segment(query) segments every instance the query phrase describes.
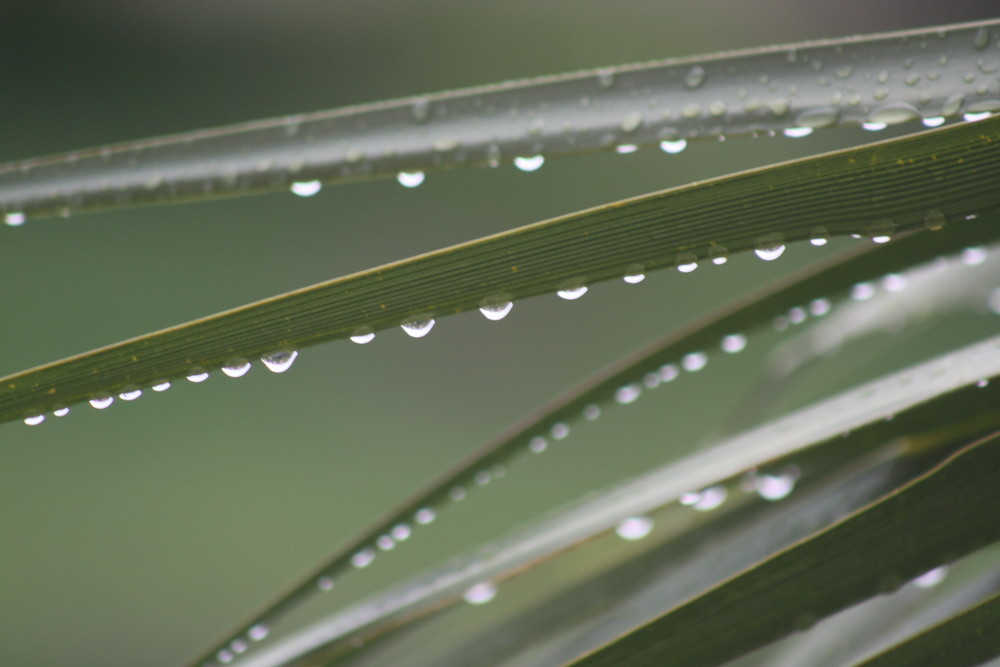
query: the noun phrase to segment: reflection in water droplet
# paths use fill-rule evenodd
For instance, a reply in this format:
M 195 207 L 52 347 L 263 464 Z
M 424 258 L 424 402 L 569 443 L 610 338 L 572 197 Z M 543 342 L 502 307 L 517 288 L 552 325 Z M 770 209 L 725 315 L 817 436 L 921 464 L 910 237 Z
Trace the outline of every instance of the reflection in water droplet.
M 488 484 L 492 481 L 492 477 L 488 471 L 481 470 L 474 475 L 474 479 L 475 483 L 481 486 L 484 486 Z
M 322 188 L 322 184 L 318 179 L 313 181 L 299 182 L 292 183 L 291 188 L 291 192 L 301 197 L 311 197 L 318 193 Z
M 495 598 L 497 593 L 497 589 L 495 585 L 489 582 L 480 582 L 467 589 L 462 598 L 469 604 L 478 605 L 486 604 Z
M 982 111 L 980 112 L 968 112 L 963 114 L 963 120 L 971 122 L 982 120 L 991 116 L 993 112 L 989 111 Z
M 946 120 L 944 116 L 930 116 L 922 119 L 922 124 L 927 127 L 931 127 L 931 128 L 940 126 L 944 124 Z
M 6 225 L 11 226 L 20 226 L 24 224 L 26 220 L 25 214 L 21 212 L 11 212 L 5 214 L 4 219 Z
M 942 582 L 947 575 L 947 566 L 939 566 L 913 579 L 912 582 L 916 587 L 923 589 L 931 588 Z
M 791 324 L 802 324 L 807 318 L 807 312 L 801 307 L 794 307 L 788 310 L 788 319 Z
M 165 381 L 160 381 L 152 385 L 152 390 L 156 392 L 162 392 L 168 390 L 172 386 L 170 381 L 163 380 Z
M 829 232 L 823 227 L 815 227 L 810 234 L 810 244 L 814 246 L 819 247 L 826 245 L 829 241 Z
M 828 299 L 824 298 L 817 298 L 810 303 L 809 310 L 812 315 L 816 317 L 820 317 L 825 315 L 830 312 L 832 305 Z
M 924 227 L 932 231 L 939 231 L 945 227 L 947 223 L 947 219 L 944 213 L 937 209 L 930 209 L 924 217 Z
M 764 499 L 770 501 L 775 501 L 780 500 L 786 497 L 793 491 L 798 475 L 790 472 L 785 474 L 775 476 L 769 475 L 756 475 L 754 481 L 754 487 L 759 496 Z
M 91 406 L 97 409 L 105 409 L 113 403 L 114 399 L 113 397 L 107 394 L 102 394 L 95 396 L 89 400 Z
M 247 636 L 254 641 L 260 641 L 266 638 L 270 631 L 268 626 L 264 624 L 256 624 L 247 630 Z
M 487 165 L 491 168 L 495 168 L 500 165 L 502 158 L 502 151 L 499 146 L 495 144 L 491 144 L 486 150 L 486 155 Z
M 601 408 L 595 404 L 588 404 L 582 409 L 583 418 L 589 421 L 593 421 L 599 418 L 601 414 Z M 998 290 L 998 294 L 1000 294 L 1000 290 Z
M 236 378 L 244 376 L 251 368 L 250 362 L 243 358 L 234 358 L 227 361 L 221 368 L 222 372 L 229 377 Z
M 515 167 L 520 170 L 526 172 L 532 172 L 537 170 L 543 166 L 545 160 L 543 155 L 537 155 L 525 157 L 524 156 L 514 157 L 514 163 Z
M 401 523 L 394 526 L 391 530 L 391 536 L 398 542 L 406 541 L 412 534 L 412 529 L 406 524 Z
M 317 581 L 317 588 L 321 591 L 326 592 L 331 590 L 334 586 L 334 581 L 331 577 L 327 576 L 321 576 Z
M 551 436 L 556 440 L 562 440 L 568 437 L 570 430 L 569 426 L 562 422 L 560 422 L 553 425 L 550 430 Z
M 662 366 L 659 370 L 659 375 L 663 383 L 667 383 L 673 381 L 679 376 L 680 372 L 677 365 L 670 363 Z
M 227 649 L 222 649 L 217 652 L 216 657 L 219 662 L 225 664 L 231 663 L 235 657 L 232 652 Z
M 57 417 L 62 417 L 68 415 L 70 411 L 70 408 L 66 406 L 61 407 L 57 408 L 53 411 L 53 415 Z
M 479 310 L 483 316 L 492 321 L 498 321 L 506 317 L 512 309 L 512 302 L 502 296 L 496 296 L 494 297 L 486 297 L 480 303 Z
M 791 128 L 786 128 L 782 131 L 784 136 L 791 138 L 802 138 L 811 135 L 814 130 L 812 127 L 789 127 Z
M 231 642 L 230 646 L 235 653 L 240 654 L 244 653 L 248 648 L 248 644 L 241 639 L 236 639 Z
M 617 390 L 615 394 L 615 401 L 621 405 L 626 405 L 632 403 L 640 397 L 641 393 L 641 387 L 637 384 L 631 384 L 622 387 Z
M 627 270 L 623 278 L 624 281 L 629 284 L 637 284 L 643 281 L 646 277 L 642 265 L 635 265 L 630 267 Z
M 856 301 L 865 301 L 873 297 L 875 293 L 875 286 L 870 283 L 858 283 L 853 286 L 851 290 L 851 298 Z
M 698 265 L 697 261 L 689 261 L 687 262 L 678 264 L 676 268 L 679 272 L 684 273 L 690 273 L 697 269 Z
M 298 356 L 298 352 L 294 350 L 279 350 L 259 357 L 261 361 L 269 371 L 276 373 L 281 373 L 287 371 L 292 365 Z
M 745 335 L 741 334 L 729 334 L 722 338 L 721 345 L 722 350 L 728 353 L 733 354 L 740 352 L 747 346 L 747 339 Z
M 635 541 L 640 540 L 648 536 L 652 531 L 654 524 L 653 520 L 648 517 L 629 517 L 621 521 L 615 529 L 616 534 L 622 539 L 629 541 Z
M 648 372 L 643 377 L 643 385 L 648 389 L 653 389 L 657 388 L 661 384 L 662 380 L 657 372 Z
M 871 123 L 890 125 L 898 124 L 915 120 L 921 117 L 916 108 L 909 104 L 904 102 L 895 102 L 880 106 L 870 113 L 867 120 Z
M 26 425 L 32 426 L 41 424 L 45 419 L 45 414 L 34 414 L 26 417 L 23 420 Z
M 561 298 L 567 300 L 576 300 L 583 296 L 588 290 L 587 286 L 580 285 L 570 287 L 558 290 L 557 295 Z
M 534 436 L 528 443 L 529 450 L 534 453 L 543 453 L 547 448 L 548 444 L 545 438 L 538 436 Z
M 452 500 L 457 502 L 465 499 L 467 494 L 464 488 L 460 486 L 454 486 L 449 492 L 449 496 Z
M 888 125 L 883 122 L 875 122 L 867 121 L 862 123 L 861 127 L 865 130 L 870 131 L 880 131 L 885 129 Z
M 785 252 L 785 246 L 783 242 L 783 238 L 777 234 L 771 234 L 759 239 L 755 252 L 758 257 L 766 261 L 772 261 L 777 259 Z
M 130 386 L 123 389 L 123 390 L 119 395 L 120 398 L 125 401 L 132 401 L 137 399 L 142 396 L 142 392 L 140 388 L 134 386 Z
M 433 509 L 424 507 L 418 510 L 414 515 L 414 520 L 421 525 L 427 525 L 433 522 L 437 516 Z
M 186 377 L 187 380 L 194 383 L 200 383 L 206 381 L 209 377 L 209 373 L 203 369 L 199 368 L 196 368 L 191 370 L 189 374 Z
M 961 261 L 968 266 L 974 266 L 982 264 L 987 258 L 987 250 L 983 247 L 968 247 L 963 250 L 961 254 Z
M 699 511 L 709 511 L 717 508 L 725 502 L 728 496 L 728 492 L 725 486 L 716 485 L 707 488 L 699 492 L 690 492 L 682 494 L 679 500 L 682 505 L 688 506 Z
M 701 370 L 707 365 L 708 357 L 704 352 L 698 351 L 684 355 L 680 364 L 684 370 L 690 372 L 696 372 Z
M 357 344 L 366 344 L 374 340 L 375 334 L 371 327 L 366 325 L 355 329 L 350 338 L 351 341 Z
M 638 145 L 632 144 L 620 144 L 615 147 L 615 152 L 618 154 L 629 154 L 637 152 L 639 148 Z
M 402 171 L 397 174 L 397 181 L 403 186 L 407 188 L 413 188 L 417 187 L 423 183 L 425 179 L 425 175 L 423 171 L 405 172 Z
M 378 548 L 384 551 L 388 551 L 394 549 L 396 545 L 396 543 L 394 539 L 388 535 L 381 535 L 376 540 L 376 544 Z
M 887 274 L 882 280 L 882 285 L 885 290 L 889 292 L 899 292 L 905 289 L 908 283 L 907 278 L 900 274 Z
M 400 325 L 404 332 L 411 337 L 416 338 L 421 338 L 427 335 L 433 327 L 435 323 L 434 318 L 428 318 L 424 319 L 416 319 L 405 322 Z
M 687 146 L 687 141 L 684 139 L 678 139 L 676 140 L 665 140 L 660 142 L 660 148 L 665 152 L 671 154 L 676 154 L 682 152 Z
M 694 66 L 685 74 L 684 83 L 685 87 L 692 89 L 698 88 L 704 83 L 706 76 L 705 70 L 700 66 Z
M 354 554 L 351 558 L 352 565 L 356 568 L 362 568 L 366 567 L 372 563 L 376 556 L 376 551 L 372 548 L 368 547 Z

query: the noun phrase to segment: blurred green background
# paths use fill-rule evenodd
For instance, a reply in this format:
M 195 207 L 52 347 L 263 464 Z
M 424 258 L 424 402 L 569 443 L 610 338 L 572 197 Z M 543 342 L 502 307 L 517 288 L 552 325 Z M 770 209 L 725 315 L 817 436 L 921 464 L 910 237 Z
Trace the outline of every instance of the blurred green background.
M 220 375 L 101 412 L 82 406 L 41 426 L 3 425 L 0 437 L 0 665 L 176 665 L 447 466 L 551 397 L 636 347 L 745 290 L 822 254 L 796 245 L 774 264 L 736 257 L 727 267 L 654 275 L 638 286 L 602 283 L 576 303 L 549 297 L 518 302 L 509 318 L 494 324 L 474 313 L 442 320 L 425 340 L 387 331 L 366 347 L 340 341 L 304 350 L 290 373 L 273 376 L 258 366 L 239 382 Z M 990 3 L 765 0 L 507 2 L 237 2 L 233 0 L 50 2 L 7 0 L 0 5 L 1 161 L 228 123 L 562 71 L 786 42 L 989 18 Z M 511 168 L 435 174 L 414 191 L 390 181 L 331 188 L 308 200 L 287 194 L 45 220 L 0 230 L 0 375 L 16 371 L 356 270 L 615 199 L 874 138 L 846 129 L 799 140 L 779 138 L 696 144 L 675 157 L 652 150 L 551 161 L 535 174 Z M 330 606 L 486 537 L 542 508 L 696 446 L 719 420 L 720 404 L 735 400 L 755 358 L 740 356 L 726 369 L 711 368 L 667 392 L 578 432 L 531 469 L 513 469 L 502 484 L 481 491 L 418 539 L 357 578 Z

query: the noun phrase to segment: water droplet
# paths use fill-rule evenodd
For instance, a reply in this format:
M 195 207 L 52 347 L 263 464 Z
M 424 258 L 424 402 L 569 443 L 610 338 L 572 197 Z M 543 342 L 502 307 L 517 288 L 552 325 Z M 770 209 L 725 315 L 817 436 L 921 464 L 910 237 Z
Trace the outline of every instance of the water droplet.
M 544 452 L 547 448 L 548 444 L 545 438 L 539 436 L 535 436 L 529 440 L 528 447 L 531 452 L 536 454 Z
M 424 507 L 418 510 L 414 516 L 414 520 L 421 525 L 427 525 L 433 522 L 437 516 L 433 509 Z
M 686 253 L 677 257 L 677 270 L 682 273 L 690 273 L 697 269 L 698 265 L 697 257 L 692 254 Z
M 425 175 L 423 171 L 418 171 L 408 172 L 402 171 L 397 174 L 397 181 L 403 186 L 407 188 L 413 188 L 417 187 L 423 183 L 425 179 Z
M 70 408 L 66 406 L 62 406 L 57 408 L 53 411 L 53 415 L 57 417 L 62 417 L 68 415 L 70 411 Z
M 615 392 L 615 401 L 621 405 L 625 405 L 635 402 L 641 395 L 641 387 L 637 384 L 632 384 L 621 387 Z
M 793 307 L 788 312 L 788 318 L 791 324 L 795 324 L 795 325 L 803 323 L 807 318 L 807 313 L 805 309 L 801 307 Z
M 644 267 L 641 265 L 632 265 L 627 269 L 623 279 L 627 284 L 637 284 L 641 282 L 645 279 Z
M 601 414 L 601 407 L 595 404 L 588 404 L 583 408 L 582 413 L 585 420 L 589 421 L 593 421 L 599 418 Z M 998 295 L 1000 295 L 1000 290 L 998 290 Z
M 496 586 L 490 582 L 480 582 L 467 589 L 463 595 L 463 599 L 469 604 L 478 605 L 486 604 L 495 598 L 497 591 Z
M 784 116 L 789 112 L 790 104 L 788 100 L 783 98 L 772 99 L 767 103 L 769 108 L 774 115 L 778 117 Z
M 411 106 L 411 115 L 414 121 L 418 123 L 424 123 L 429 119 L 431 110 L 430 105 L 430 101 L 426 98 L 421 97 L 414 100 Z
M 878 107 L 869 114 L 867 121 L 870 123 L 875 123 L 887 125 L 893 125 L 916 120 L 921 117 L 916 108 L 909 104 L 904 102 L 895 102 Z
M 396 543 L 394 539 L 388 535 L 381 535 L 376 540 L 376 544 L 378 548 L 384 551 L 388 551 L 394 549 L 396 545 Z
M 616 534 L 622 539 L 629 541 L 635 541 L 640 540 L 648 536 L 652 531 L 654 524 L 653 520 L 648 517 L 628 517 L 620 522 L 615 529 Z
M 854 70 L 848 66 L 847 67 L 843 67 L 835 71 L 835 75 L 839 78 L 844 79 L 850 77 Z
M 134 386 L 130 386 L 123 389 L 123 390 L 119 395 L 120 398 L 125 401 L 132 401 L 137 399 L 142 396 L 142 392 L 140 388 Z
M 699 492 L 690 492 L 682 494 L 679 500 L 682 505 L 688 506 L 699 511 L 710 511 L 715 509 L 724 504 L 728 496 L 728 492 L 725 486 L 716 485 L 707 488 Z
M 961 254 L 961 261 L 968 266 L 976 266 L 982 264 L 987 258 L 987 252 L 985 248 L 981 247 L 970 247 L 964 249 Z
M 955 95 L 950 97 L 943 103 L 941 115 L 945 117 L 950 117 L 956 115 L 960 110 L 964 102 L 964 97 L 961 95 Z
M 646 388 L 650 389 L 654 389 L 658 387 L 661 383 L 661 379 L 658 373 L 654 372 L 649 372 L 644 375 L 643 380 L 643 384 Z
M 887 124 L 882 122 L 875 122 L 867 121 L 862 123 L 862 129 L 869 131 L 880 131 L 886 129 Z
M 983 111 L 981 112 L 967 112 L 963 114 L 963 120 L 971 122 L 978 121 L 990 117 L 993 113 L 989 111 Z
M 495 295 L 497 296 L 487 297 L 481 300 L 479 309 L 483 316 L 492 321 L 499 321 L 506 317 L 512 309 L 513 303 L 504 295 Z
M 638 129 L 644 123 L 644 117 L 642 113 L 638 112 L 633 112 L 626 115 L 621 124 L 621 128 L 623 132 L 630 133 Z
M 465 499 L 467 494 L 464 488 L 460 486 L 454 486 L 449 492 L 449 496 L 452 500 L 457 502 L 461 501 Z
M 663 365 L 659 370 L 659 375 L 663 383 L 667 383 L 676 379 L 680 373 L 678 366 L 672 363 Z
M 398 542 L 406 541 L 412 534 L 412 529 L 406 524 L 401 523 L 394 526 L 391 530 L 391 536 Z
M 318 193 L 322 188 L 322 184 L 318 179 L 313 181 L 297 182 L 292 183 L 291 188 L 292 193 L 301 197 L 311 197 Z
M 222 372 L 229 377 L 236 378 L 241 377 L 247 373 L 251 368 L 250 362 L 243 358 L 234 358 L 227 361 L 221 368 Z
M 596 76 L 598 83 L 601 88 L 608 89 L 612 88 L 615 83 L 615 74 L 614 70 L 608 69 L 602 69 L 597 71 Z
M 209 373 L 203 369 L 199 368 L 196 368 L 191 370 L 189 374 L 186 377 L 187 380 L 194 383 L 200 383 L 206 381 L 209 377 Z
M 268 626 L 264 624 L 256 624 L 247 630 L 247 636 L 254 641 L 260 641 L 266 638 L 270 631 Z
M 366 344 L 374 340 L 375 334 L 371 327 L 366 325 L 355 329 L 350 338 L 351 341 L 357 344 Z
M 809 127 L 793 127 L 784 129 L 783 132 L 784 136 L 791 138 L 800 138 L 808 136 L 813 133 L 813 128 Z
M 795 121 L 796 126 L 800 128 L 822 128 L 831 126 L 837 123 L 841 114 L 836 108 L 830 107 L 823 107 L 808 110 L 798 115 Z
M 492 481 L 492 477 L 488 471 L 482 470 L 477 472 L 474 476 L 474 480 L 477 485 L 484 486 L 488 484 Z
M 708 357 L 704 352 L 696 351 L 697 352 L 688 353 L 682 358 L 681 365 L 684 370 L 690 372 L 698 372 L 706 366 L 708 361 Z
M 562 440 L 568 437 L 570 430 L 569 426 L 562 422 L 560 422 L 553 425 L 550 430 L 551 436 L 556 440 Z
M 114 399 L 111 395 L 105 394 L 101 394 L 95 396 L 89 400 L 91 406 L 97 409 L 105 409 L 113 403 Z
M 827 298 L 817 298 L 810 303 L 809 310 L 814 317 L 821 317 L 829 313 L 832 307 L 832 303 Z
M 168 390 L 171 386 L 171 382 L 164 380 L 156 383 L 151 386 L 152 390 L 156 392 L 162 392 Z
M 589 289 L 583 285 L 574 285 L 576 286 L 567 287 L 557 291 L 557 295 L 561 298 L 567 300 L 576 300 L 583 296 Z
M 720 245 L 714 245 L 707 251 L 707 256 L 714 265 L 722 265 L 728 262 L 729 255 L 729 251 L 724 247 Z
M 939 566 L 913 579 L 912 582 L 916 587 L 923 589 L 931 588 L 943 581 L 947 574 L 947 566 Z
M 373 562 L 376 556 L 376 551 L 372 548 L 369 547 L 355 553 L 351 558 L 352 565 L 356 568 L 365 568 Z
M 231 663 L 235 658 L 233 653 L 227 649 L 222 649 L 217 652 L 216 657 L 219 662 L 225 664 Z
M 323 576 L 318 579 L 316 583 L 319 590 L 325 592 L 332 590 L 334 586 L 334 581 L 331 577 L 327 576 Z
M 249 646 L 244 640 L 240 639 L 236 639 L 231 642 L 230 646 L 233 651 L 238 654 L 242 654 L 247 650 Z
M 637 152 L 639 148 L 638 145 L 632 144 L 622 144 L 615 147 L 615 152 L 618 154 L 629 154 Z
M 981 27 L 976 32 L 973 39 L 973 47 L 977 50 L 984 50 L 988 47 L 991 40 L 991 37 L 989 29 L 985 27 Z
M 829 233 L 824 227 L 815 227 L 810 234 L 810 244 L 814 246 L 819 247 L 826 245 L 829 241 Z
M 982 378 L 976 382 L 976 387 L 979 388 L 984 388 L 988 386 L 989 384 L 989 380 L 985 378 Z
M 514 158 L 514 164 L 517 169 L 526 172 L 534 172 L 543 166 L 545 160 L 543 155 L 540 154 L 532 156 L 520 156 Z
M 421 338 L 427 335 L 433 327 L 435 323 L 434 318 L 423 318 L 419 319 L 415 319 L 404 322 L 400 325 L 404 332 L 409 336 L 413 338 Z
M 747 346 L 747 339 L 745 335 L 741 334 L 730 334 L 722 338 L 721 345 L 721 349 L 727 353 L 734 354 L 742 351 Z
M 706 77 L 706 71 L 700 66 L 693 66 L 687 73 L 684 78 L 684 84 L 686 88 L 695 89 L 703 85 Z
M 874 285 L 870 283 L 856 283 L 851 290 L 851 298 L 856 301 L 865 301 L 873 297 L 876 290 Z
M 760 497 L 769 501 L 775 501 L 780 500 L 788 496 L 793 490 L 798 477 L 798 470 L 794 469 L 780 475 L 755 475 L 754 480 L 754 488 Z
M 11 212 L 5 214 L 4 219 L 6 225 L 11 226 L 20 226 L 24 224 L 26 220 L 26 215 L 22 212 Z
M 687 141 L 684 139 L 678 139 L 676 140 L 665 140 L 660 142 L 660 148 L 665 152 L 671 154 L 676 154 L 682 152 L 687 146 Z
M 947 222 L 947 218 L 943 212 L 937 209 L 933 209 L 928 211 L 924 218 L 924 227 L 929 230 L 934 231 L 939 231 L 945 227 Z
M 24 418 L 23 422 L 27 425 L 32 426 L 41 424 L 45 419 L 45 414 L 33 414 Z
M 298 355 L 297 350 L 280 350 L 260 356 L 260 360 L 269 371 L 276 373 L 282 373 L 288 370 L 292 366 Z
M 903 291 L 907 287 L 908 282 L 905 276 L 892 273 L 885 276 L 882 281 L 882 286 L 886 291 L 895 293 Z
M 782 236 L 778 234 L 772 234 L 759 238 L 755 253 L 758 257 L 766 261 L 771 261 L 775 260 L 781 256 L 785 250 Z

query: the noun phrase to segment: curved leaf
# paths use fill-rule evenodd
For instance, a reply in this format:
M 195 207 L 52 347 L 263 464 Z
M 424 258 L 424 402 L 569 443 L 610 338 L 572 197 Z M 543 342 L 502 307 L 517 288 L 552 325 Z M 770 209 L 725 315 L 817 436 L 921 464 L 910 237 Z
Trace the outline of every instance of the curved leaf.
M 328 183 L 394 176 L 398 173 L 492 164 L 519 156 L 552 156 L 689 139 L 789 130 L 794 137 L 828 125 L 869 123 L 872 128 L 926 118 L 929 125 L 960 114 L 1000 110 L 1000 81 L 987 74 L 996 68 L 1000 21 L 988 21 L 920 30 L 821 41 L 589 71 L 254 122 L 14 162 L 0 166 L 0 210 L 13 225 L 31 217 L 131 205 L 227 196 L 287 188 L 291 182 Z
M 0 421 L 32 417 L 97 396 L 116 394 L 279 350 L 296 349 L 328 340 L 415 322 L 501 302 L 571 288 L 628 274 L 694 262 L 756 248 L 765 256 L 776 257 L 786 243 L 816 235 L 866 235 L 881 241 L 924 226 L 929 215 L 937 226 L 942 216 L 956 226 L 979 223 L 970 219 L 1000 206 L 1000 117 L 929 131 L 908 137 L 755 170 L 619 202 L 535 224 L 313 286 L 0 379 Z

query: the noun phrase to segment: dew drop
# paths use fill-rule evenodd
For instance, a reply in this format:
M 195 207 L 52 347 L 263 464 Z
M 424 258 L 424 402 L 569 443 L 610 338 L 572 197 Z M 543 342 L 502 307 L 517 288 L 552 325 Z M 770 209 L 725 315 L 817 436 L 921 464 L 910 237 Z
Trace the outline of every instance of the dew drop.
M 861 124 L 862 129 L 869 131 L 880 131 L 886 129 L 887 124 L 882 122 L 878 122 L 866 121 Z
M 403 186 L 407 188 L 413 188 L 417 187 L 423 183 L 425 179 L 425 175 L 423 171 L 418 171 L 408 172 L 402 171 L 397 174 L 397 181 Z
M 831 302 L 825 298 L 817 298 L 810 303 L 809 310 L 812 315 L 816 317 L 821 317 L 829 313 L 832 307 Z
M 840 113 L 836 108 L 830 107 L 822 107 L 808 110 L 802 113 L 796 118 L 795 123 L 799 128 L 822 128 L 831 126 L 836 124 L 839 119 Z
M 406 541 L 412 534 L 412 529 L 406 524 L 401 523 L 394 526 L 391 530 L 391 536 L 398 542 Z
M 650 389 L 654 389 L 658 387 L 662 382 L 660 377 L 658 373 L 654 372 L 649 372 L 644 375 L 643 380 L 643 384 L 646 388 Z
M 414 100 L 411 106 L 411 115 L 414 121 L 418 123 L 424 123 L 429 119 L 431 110 L 430 105 L 430 101 L 426 98 L 421 97 Z
M 369 325 L 356 328 L 350 337 L 351 341 L 357 344 L 366 344 L 375 339 L 375 333 Z
M 693 66 L 687 73 L 684 78 L 684 84 L 686 88 L 695 89 L 703 85 L 706 77 L 706 71 L 700 66 Z
M 562 440 L 568 437 L 570 430 L 569 426 L 562 422 L 560 422 L 553 425 L 550 430 L 551 436 L 556 440 Z
M 482 470 L 477 472 L 474 476 L 474 480 L 477 485 L 484 486 L 488 484 L 492 481 L 492 477 L 488 471 Z
M 968 247 L 963 250 L 961 254 L 961 261 L 968 266 L 976 266 L 982 264 L 987 258 L 987 253 L 985 248 L 981 247 Z
M 97 409 L 105 409 L 113 403 L 114 399 L 113 397 L 107 394 L 102 394 L 92 397 L 89 402 L 91 406 Z
M 937 209 L 933 209 L 928 211 L 924 218 L 924 227 L 932 231 L 939 231 L 945 227 L 947 222 L 947 218 L 943 212 Z
M 268 626 L 264 624 L 257 624 L 248 629 L 247 636 L 254 641 L 260 641 L 266 638 L 270 631 Z
M 679 367 L 675 364 L 670 363 L 662 366 L 659 370 L 659 375 L 663 383 L 667 383 L 676 379 L 680 374 Z
M 310 197 L 316 195 L 322 188 L 322 183 L 318 180 L 312 180 L 314 181 L 294 182 L 291 186 L 291 192 L 296 195 L 302 197 Z
M 654 524 L 653 520 L 648 517 L 629 517 L 621 521 L 615 529 L 616 534 L 622 539 L 628 541 L 635 541 L 640 540 L 648 536 L 652 531 Z
M 755 250 L 755 254 L 761 259 L 767 261 L 772 261 L 777 259 L 785 252 L 785 247 L 781 235 L 773 234 L 759 239 L 758 244 Z
M 724 504 L 728 496 L 728 492 L 725 486 L 716 485 L 707 488 L 699 492 L 690 492 L 682 494 L 679 500 L 682 505 L 688 506 L 699 511 L 710 511 L 715 509 Z
M 599 418 L 601 414 L 601 407 L 595 404 L 588 404 L 583 408 L 582 413 L 585 420 L 589 421 L 593 421 Z M 998 290 L 998 294 L 1000 294 L 1000 290 Z
M 467 589 L 463 595 L 463 600 L 470 604 L 477 605 L 485 604 L 493 600 L 497 593 L 497 589 L 495 585 L 490 582 L 480 582 Z
M 865 301 L 871 299 L 874 295 L 876 290 L 874 285 L 870 283 L 856 283 L 851 290 L 851 298 L 856 301 Z
M 637 152 L 639 148 L 637 144 L 621 144 L 615 147 L 615 152 L 618 154 L 629 154 Z
M 924 126 L 933 128 L 934 127 L 938 127 L 944 124 L 946 120 L 944 116 L 930 116 L 924 117 L 921 121 Z
M 245 652 L 248 648 L 248 644 L 244 640 L 240 639 L 236 639 L 231 642 L 230 646 L 234 653 L 241 654 Z
M 251 368 L 250 362 L 243 358 L 234 358 L 227 361 L 221 368 L 222 372 L 229 377 L 236 378 L 244 376 Z
M 297 350 L 280 350 L 260 356 L 260 360 L 269 371 L 276 373 L 282 373 L 288 370 L 292 366 L 298 355 Z
M 509 299 L 504 296 L 499 295 L 494 297 L 487 297 L 481 300 L 479 309 L 483 316 L 492 321 L 499 321 L 506 317 L 512 309 L 513 304 Z
M 378 548 L 384 551 L 388 551 L 394 549 L 396 545 L 396 543 L 394 539 L 388 535 L 382 535 L 376 539 L 376 544 Z
M 684 139 L 678 139 L 676 140 L 665 140 L 660 142 L 660 147 L 662 151 L 671 154 L 676 154 L 682 152 L 687 146 L 687 141 Z
M 436 140 L 432 145 L 434 151 L 442 153 L 452 151 L 458 148 L 460 144 L 459 140 L 453 137 L 444 137 Z
M 921 117 L 916 108 L 909 104 L 904 102 L 895 102 L 880 106 L 871 112 L 867 119 L 868 123 L 880 124 L 884 126 L 893 125 L 912 121 Z
M 615 394 L 615 401 L 621 405 L 626 405 L 634 402 L 641 396 L 641 387 L 637 384 L 629 384 L 618 389 Z
M 729 251 L 724 247 L 720 245 L 715 245 L 708 249 L 707 256 L 714 265 L 722 265 L 728 262 L 729 255 Z
M 923 589 L 931 588 L 943 581 L 947 574 L 947 566 L 939 566 L 913 579 L 912 582 L 916 587 Z
M 216 657 L 219 662 L 225 664 L 231 663 L 235 658 L 233 653 L 227 649 L 222 649 L 217 652 Z
M 941 115 L 945 117 L 950 117 L 956 115 L 960 110 L 965 101 L 963 95 L 955 95 L 950 97 L 943 103 Z
M 684 273 L 690 273 L 697 269 L 698 265 L 698 261 L 688 261 L 689 258 L 685 258 L 680 260 L 681 262 L 676 267 L 679 272 Z
M 907 278 L 900 274 L 896 274 L 887 274 L 882 281 L 882 286 L 886 291 L 894 293 L 903 291 L 906 287 L 908 283 Z
M 973 39 L 973 47 L 977 50 L 985 50 L 989 45 L 991 38 L 989 29 L 985 27 L 981 27 L 976 32 Z
M 557 295 L 561 298 L 567 300 L 576 300 L 583 296 L 589 289 L 583 285 L 575 285 L 577 286 L 568 287 L 557 291 Z
M 729 334 L 722 338 L 721 344 L 721 348 L 725 353 L 734 354 L 741 352 L 747 346 L 747 339 L 745 335 L 741 334 Z
M 681 365 L 684 370 L 690 372 L 697 372 L 704 368 L 707 364 L 708 358 L 704 352 L 698 351 L 696 352 L 688 353 L 682 358 Z
M 520 156 L 514 158 L 514 164 L 516 168 L 524 172 L 534 172 L 543 166 L 545 160 L 543 155 L 540 154 L 532 156 Z
M 810 233 L 810 244 L 816 247 L 821 247 L 826 245 L 829 241 L 829 232 L 823 227 L 815 227 Z
M 57 408 L 53 411 L 53 415 L 57 417 L 62 417 L 68 415 L 70 411 L 70 408 L 66 406 L 61 407 Z
M 633 112 L 626 115 L 621 124 L 621 128 L 623 132 L 630 133 L 638 129 L 644 123 L 644 117 L 642 113 L 637 112 Z
M 45 414 L 34 414 L 26 417 L 23 420 L 26 425 L 32 426 L 41 424 L 45 419 Z
M 206 381 L 209 377 L 209 373 L 203 369 L 199 368 L 196 368 L 191 370 L 189 374 L 186 377 L 187 380 L 194 383 L 200 383 Z
M 171 382 L 164 380 L 153 384 L 151 388 L 155 392 L 162 392 L 168 390 L 171 386 Z
M 798 476 L 797 471 L 791 472 L 780 475 L 756 475 L 754 481 L 754 487 L 757 493 L 763 500 L 774 501 L 780 500 L 786 497 L 793 491 Z
M 317 588 L 321 591 L 326 592 L 332 590 L 334 586 L 334 581 L 331 577 L 327 576 L 321 576 L 317 581 Z
M 785 128 L 783 131 L 784 136 L 791 138 L 802 138 L 811 135 L 813 132 L 813 127 L 808 127 L 801 126 L 797 127 Z
M 971 122 L 978 121 L 987 118 L 991 116 L 993 112 L 989 111 L 983 111 L 979 112 L 967 112 L 963 114 L 963 120 Z
M 403 322 L 400 326 L 407 335 L 413 338 L 421 338 L 427 335 L 433 327 L 435 323 L 434 318 L 426 318 L 424 319 L 416 319 Z
M 540 436 L 535 436 L 529 440 L 528 445 L 529 450 L 533 453 L 538 454 L 546 451 L 548 444 L 546 439 Z
M 376 556 L 376 551 L 372 548 L 369 547 L 355 553 L 351 558 L 352 565 L 356 568 L 365 568 L 373 562 Z
M 609 89 L 613 87 L 615 83 L 615 74 L 614 70 L 608 69 L 597 70 L 596 76 L 599 86 L 604 89 Z
M 119 394 L 119 398 L 125 401 L 132 401 L 137 399 L 142 396 L 142 392 L 140 388 L 134 386 L 130 386 L 123 389 L 123 391 Z
M 627 284 L 637 284 L 641 282 L 645 279 L 644 267 L 640 265 L 633 265 L 627 269 L 623 279 Z
M 427 525 L 433 522 L 436 518 L 436 513 L 433 509 L 425 507 L 418 510 L 414 516 L 414 520 L 421 525 Z
M 11 212 L 5 214 L 4 219 L 6 225 L 11 226 L 20 226 L 24 224 L 26 220 L 26 215 L 22 212 Z

